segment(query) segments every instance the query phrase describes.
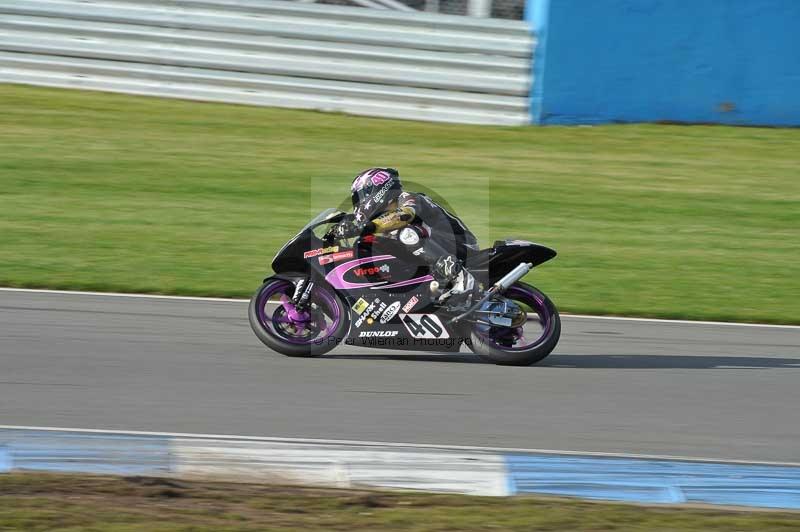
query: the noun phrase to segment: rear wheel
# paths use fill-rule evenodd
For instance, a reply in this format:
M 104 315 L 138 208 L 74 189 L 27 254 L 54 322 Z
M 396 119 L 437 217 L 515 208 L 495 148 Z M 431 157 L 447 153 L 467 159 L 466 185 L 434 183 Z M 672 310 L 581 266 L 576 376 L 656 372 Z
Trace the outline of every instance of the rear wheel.
M 515 365 L 519 366 L 535 364 L 549 355 L 558 343 L 561 329 L 560 317 L 555 306 L 546 295 L 534 287 L 525 283 L 517 282 L 506 291 L 504 296 L 519 305 L 526 313 L 524 321 L 516 326 L 504 327 L 479 324 L 474 327 L 471 336 L 471 347 L 474 352 L 483 358 L 499 365 Z
M 306 308 L 301 311 L 296 310 L 290 301 L 296 287 L 290 280 L 279 278 L 272 278 L 265 281 L 251 299 L 248 314 L 251 327 L 256 335 L 266 346 L 286 356 L 301 357 L 311 357 L 320 356 L 330 350 L 343 340 L 349 326 L 349 318 L 345 307 L 337 295 L 321 283 L 315 284 Z

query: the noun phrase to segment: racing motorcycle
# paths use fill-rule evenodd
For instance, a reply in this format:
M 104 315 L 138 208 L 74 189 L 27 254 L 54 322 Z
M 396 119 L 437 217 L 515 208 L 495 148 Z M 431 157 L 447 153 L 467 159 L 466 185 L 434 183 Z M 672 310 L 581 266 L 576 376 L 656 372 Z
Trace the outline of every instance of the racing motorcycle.
M 557 309 L 544 293 L 519 280 L 534 267 L 556 256 L 555 250 L 528 241 L 502 240 L 468 258 L 465 265 L 475 278 L 478 290 L 464 301 L 439 301 L 438 284 L 430 274 L 427 266 L 400 242 L 397 234 L 368 235 L 339 241 L 331 241 L 329 228 L 350 215 L 335 209 L 327 209 L 315 217 L 293 238 L 282 247 L 271 263 L 275 274 L 265 279 L 250 301 L 249 320 L 254 333 L 266 346 L 284 355 L 298 357 L 318 357 L 340 344 L 403 350 L 458 352 L 463 344 L 483 358 L 500 365 L 529 365 L 541 361 L 555 348 L 560 336 L 560 319 Z

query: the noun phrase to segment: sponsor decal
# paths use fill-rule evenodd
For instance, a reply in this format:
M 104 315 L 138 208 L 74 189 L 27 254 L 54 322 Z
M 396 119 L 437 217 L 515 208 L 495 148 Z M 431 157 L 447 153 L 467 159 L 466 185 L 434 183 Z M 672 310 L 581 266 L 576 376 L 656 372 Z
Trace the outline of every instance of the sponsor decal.
M 401 314 L 401 320 L 413 338 L 436 339 L 449 338 L 449 334 L 442 324 L 438 316 L 434 314 Z
M 380 315 L 387 309 L 387 304 L 383 302 L 376 299 L 376 303 L 378 303 L 377 307 L 370 315 L 370 320 L 367 322 L 370 324 L 376 320 L 377 320 Z
M 391 176 L 388 172 L 381 170 L 374 173 L 371 177 L 371 181 L 373 185 L 377 186 L 382 184 L 389 180 Z
M 363 277 L 369 275 L 375 275 L 379 273 L 387 273 L 391 270 L 388 264 L 381 264 L 383 265 L 364 268 L 357 268 L 352 271 L 356 276 Z
M 370 303 L 355 322 L 355 327 L 360 327 L 366 319 L 368 324 L 372 324 L 377 316 L 381 314 L 386 307 L 386 303 L 383 303 L 379 298 L 375 298 L 373 302 Z
M 350 259 L 354 257 L 354 253 L 353 250 L 344 250 L 346 251 L 337 252 L 319 257 L 318 260 L 320 265 L 328 264 L 336 262 L 347 259 Z
M 418 256 L 425 252 L 423 247 L 421 247 L 416 250 L 412 252 L 413 255 Z
M 361 313 L 360 317 L 357 319 L 355 323 L 356 327 L 360 327 L 364 322 L 375 307 L 375 303 L 374 302 L 369 304 L 365 311 Z
M 403 305 L 402 309 L 404 313 L 409 313 L 416 305 L 419 301 L 419 298 L 415 295 L 414 295 Z
M 400 331 L 361 331 L 358 337 L 393 337 L 398 335 Z
M 363 298 L 359 298 L 352 307 L 354 311 L 358 314 L 363 314 L 370 304 L 365 300 Z
M 400 301 L 396 301 L 388 306 L 385 310 L 380 316 L 379 321 L 381 324 L 385 324 L 389 322 L 399 312 L 400 308 Z
M 370 202 L 374 201 L 378 205 L 382 199 L 386 194 L 392 186 L 392 182 L 387 182 L 373 197 Z
M 309 258 L 330 253 L 339 252 L 339 246 L 330 246 L 328 247 L 305 251 L 303 255 L 304 258 Z
M 419 234 L 413 229 L 408 226 L 400 231 L 399 236 L 400 241 L 405 245 L 412 246 L 418 244 L 420 240 Z

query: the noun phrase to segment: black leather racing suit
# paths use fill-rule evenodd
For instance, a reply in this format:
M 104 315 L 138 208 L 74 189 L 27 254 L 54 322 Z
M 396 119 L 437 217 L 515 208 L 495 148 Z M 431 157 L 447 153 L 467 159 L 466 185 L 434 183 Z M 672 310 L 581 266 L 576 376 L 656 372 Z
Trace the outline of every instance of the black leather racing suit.
M 438 281 L 446 283 L 452 281 L 461 269 L 461 265 L 473 253 L 479 250 L 477 239 L 459 218 L 439 205 L 426 195 L 421 193 L 402 192 L 397 200 L 397 207 L 380 215 L 371 221 L 376 233 L 384 233 L 409 227 L 420 236 L 419 242 L 408 244 L 404 242 L 413 254 L 419 257 L 431 266 L 431 272 Z

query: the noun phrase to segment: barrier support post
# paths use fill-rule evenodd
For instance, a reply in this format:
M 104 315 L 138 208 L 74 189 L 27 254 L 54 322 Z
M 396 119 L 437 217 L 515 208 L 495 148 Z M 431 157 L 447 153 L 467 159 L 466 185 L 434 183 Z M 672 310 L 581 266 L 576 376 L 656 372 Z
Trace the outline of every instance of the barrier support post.
M 529 24 L 530 30 L 534 36 L 534 50 L 532 55 L 530 96 L 529 100 L 530 120 L 532 124 L 540 125 L 544 123 L 545 113 L 544 109 L 546 53 L 547 46 L 550 0 L 526 0 L 524 12 L 524 20 Z

